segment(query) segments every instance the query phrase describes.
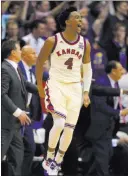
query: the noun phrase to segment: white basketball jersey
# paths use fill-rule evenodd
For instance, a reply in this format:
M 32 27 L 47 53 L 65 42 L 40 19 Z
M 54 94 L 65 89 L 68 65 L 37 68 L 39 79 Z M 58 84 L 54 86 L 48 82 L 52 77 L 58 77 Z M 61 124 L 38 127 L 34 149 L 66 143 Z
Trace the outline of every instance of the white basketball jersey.
M 51 66 L 49 72 L 49 74 L 50 78 L 54 78 L 60 82 L 68 83 L 75 82 L 80 82 L 81 78 L 81 67 L 85 49 L 85 39 L 81 36 L 79 35 L 77 40 L 73 43 L 71 43 L 65 40 L 62 33 L 57 33 L 55 36 L 55 45 L 54 50 L 51 54 L 51 59 L 50 57 L 51 62 Z

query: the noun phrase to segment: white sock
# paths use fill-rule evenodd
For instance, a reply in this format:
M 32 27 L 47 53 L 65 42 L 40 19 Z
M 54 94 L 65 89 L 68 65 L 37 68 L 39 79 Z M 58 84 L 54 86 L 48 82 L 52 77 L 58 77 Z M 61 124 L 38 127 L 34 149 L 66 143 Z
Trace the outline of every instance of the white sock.
M 60 136 L 61 133 L 64 128 L 65 123 L 65 119 L 61 118 L 57 117 L 59 118 L 54 117 L 56 118 L 53 118 L 54 122 L 54 124 L 49 134 L 49 138 L 48 147 L 53 150 L 49 151 L 51 150 L 48 150 L 47 155 L 47 159 L 51 158 L 52 160 L 54 157 L 55 149 L 59 140 Z
M 55 149 L 52 150 L 54 151 L 49 151 L 48 149 L 47 154 L 47 160 L 50 159 L 52 159 L 53 161 L 55 154 Z
M 69 127 L 65 127 L 62 135 L 60 139 L 59 150 L 57 153 L 56 158 L 55 156 L 55 160 L 57 163 L 61 163 L 63 160 L 64 155 L 68 148 L 71 142 L 73 134 L 74 129 L 73 129 Z

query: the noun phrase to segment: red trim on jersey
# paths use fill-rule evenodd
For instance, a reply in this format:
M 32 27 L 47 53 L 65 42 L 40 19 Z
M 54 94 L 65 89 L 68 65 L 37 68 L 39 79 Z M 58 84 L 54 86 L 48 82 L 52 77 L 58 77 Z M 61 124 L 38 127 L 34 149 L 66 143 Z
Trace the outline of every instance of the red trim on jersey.
M 55 35 L 55 42 L 53 47 L 52 52 L 53 53 L 56 47 L 57 43 L 57 35 Z
M 56 111 L 54 110 L 54 106 L 52 104 L 50 100 L 49 89 L 48 84 L 47 86 L 48 81 L 47 80 L 45 87 L 45 89 L 44 89 L 47 97 L 46 100 L 48 102 L 47 109 L 50 113 L 52 113 L 56 114 L 61 117 L 65 119 L 66 119 L 66 115 L 58 111 Z
M 73 45 L 79 42 L 80 38 L 80 35 L 78 35 L 78 37 L 76 41 L 74 42 L 70 42 L 65 39 L 62 33 L 62 31 L 60 34 L 63 40 L 70 45 Z

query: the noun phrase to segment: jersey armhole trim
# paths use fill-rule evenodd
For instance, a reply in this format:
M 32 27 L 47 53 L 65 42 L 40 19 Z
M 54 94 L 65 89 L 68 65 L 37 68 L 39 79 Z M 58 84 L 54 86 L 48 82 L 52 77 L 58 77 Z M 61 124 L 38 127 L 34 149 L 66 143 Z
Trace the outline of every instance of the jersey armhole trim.
M 83 36 L 84 44 L 84 50 L 83 61 L 84 63 L 84 59 L 86 47 L 86 40 Z
M 56 47 L 57 43 L 57 35 L 55 35 L 55 42 L 51 53 L 53 53 Z

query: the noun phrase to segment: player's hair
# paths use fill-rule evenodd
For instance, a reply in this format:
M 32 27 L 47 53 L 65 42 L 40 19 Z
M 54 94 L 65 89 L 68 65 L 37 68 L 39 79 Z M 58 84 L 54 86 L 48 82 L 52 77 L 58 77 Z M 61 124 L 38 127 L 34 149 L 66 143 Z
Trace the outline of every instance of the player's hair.
M 61 28 L 61 29 L 65 29 L 66 25 L 65 21 L 66 23 L 66 19 L 67 21 L 69 17 L 71 12 L 77 11 L 78 10 L 74 7 L 69 7 L 71 8 L 65 9 L 62 13 L 61 12 L 57 18 L 59 24 Z
M 105 72 L 108 74 L 110 74 L 112 70 L 112 69 L 116 69 L 117 67 L 117 65 L 119 62 L 113 60 L 109 62 L 108 61 L 107 67 L 106 65 Z

